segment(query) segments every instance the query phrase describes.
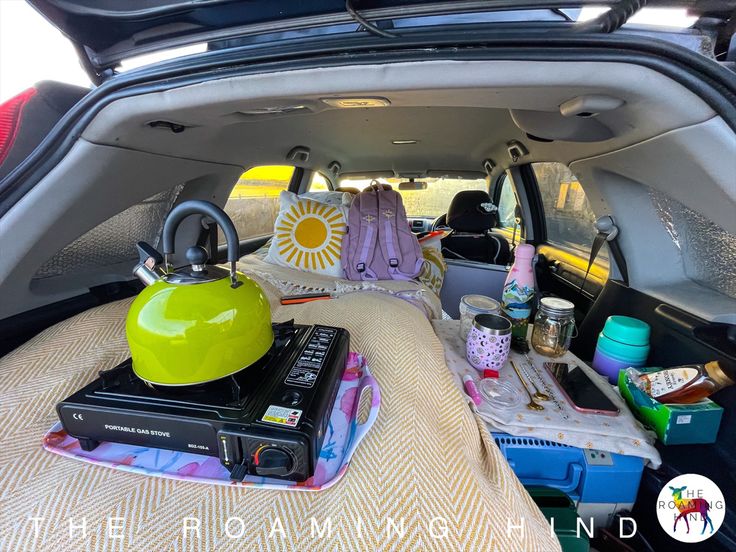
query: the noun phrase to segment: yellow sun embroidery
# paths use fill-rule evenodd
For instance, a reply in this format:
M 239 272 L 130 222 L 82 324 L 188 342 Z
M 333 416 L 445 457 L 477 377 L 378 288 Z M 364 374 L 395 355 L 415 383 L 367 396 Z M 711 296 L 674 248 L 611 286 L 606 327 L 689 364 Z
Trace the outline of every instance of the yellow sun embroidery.
M 339 261 L 342 237 L 345 232 L 344 216 L 336 207 L 305 200 L 293 205 L 284 213 L 275 229 L 276 233 L 275 238 L 280 257 L 289 264 L 304 270 L 324 270 L 335 265 Z

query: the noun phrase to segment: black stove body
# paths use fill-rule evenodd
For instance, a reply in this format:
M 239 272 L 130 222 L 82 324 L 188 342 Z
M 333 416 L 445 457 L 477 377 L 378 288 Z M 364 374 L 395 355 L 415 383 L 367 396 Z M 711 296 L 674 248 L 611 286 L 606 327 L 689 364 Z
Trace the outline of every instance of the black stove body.
M 303 482 L 313 474 L 344 369 L 349 346 L 349 333 L 344 329 L 325 326 L 305 326 L 286 323 L 274 325 L 275 341 L 270 351 L 255 364 L 227 378 L 196 386 L 170 387 L 151 387 L 133 373 L 130 359 L 110 370 L 101 373 L 99 378 L 57 405 L 57 413 L 66 432 L 79 440 L 83 450 L 92 450 L 104 441 L 123 443 L 216 456 L 231 472 L 232 480 L 240 481 L 248 474 Z

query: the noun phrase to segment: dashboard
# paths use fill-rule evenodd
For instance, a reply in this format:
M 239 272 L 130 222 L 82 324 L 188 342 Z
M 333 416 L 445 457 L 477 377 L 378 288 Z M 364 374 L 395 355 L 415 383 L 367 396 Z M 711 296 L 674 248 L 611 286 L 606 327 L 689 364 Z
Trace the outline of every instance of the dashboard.
M 428 232 L 432 230 L 432 225 L 435 219 L 432 217 L 407 217 L 412 231 L 413 233 L 417 233 Z

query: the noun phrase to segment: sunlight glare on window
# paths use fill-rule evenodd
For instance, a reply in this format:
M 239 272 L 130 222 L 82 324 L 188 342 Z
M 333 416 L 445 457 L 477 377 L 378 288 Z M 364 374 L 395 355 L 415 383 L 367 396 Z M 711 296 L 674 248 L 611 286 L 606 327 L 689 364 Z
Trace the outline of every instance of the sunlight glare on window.
M 226 212 L 234 222 L 240 239 L 268 234 L 273 232 L 273 225 L 279 210 L 279 196 L 281 192 L 288 189 L 295 168 L 291 166 L 260 166 L 254 167 L 243 173 L 232 189 L 225 207 Z M 221 234 L 219 238 L 220 243 L 224 243 L 224 238 Z

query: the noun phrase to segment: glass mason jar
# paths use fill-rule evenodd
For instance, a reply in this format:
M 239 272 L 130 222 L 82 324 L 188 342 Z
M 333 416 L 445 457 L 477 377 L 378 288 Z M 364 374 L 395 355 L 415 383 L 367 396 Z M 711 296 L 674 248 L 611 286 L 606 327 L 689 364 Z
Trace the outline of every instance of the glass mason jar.
M 569 348 L 571 340 L 575 335 L 574 303 L 555 297 L 545 297 L 540 300 L 539 308 L 534 321 L 531 340 L 532 347 L 541 355 L 554 358 L 562 356 Z
M 471 328 L 475 316 L 479 314 L 499 314 L 501 309 L 500 303 L 492 298 L 481 295 L 472 294 L 462 296 L 459 304 L 460 320 L 460 332 L 461 338 L 465 341 Z

